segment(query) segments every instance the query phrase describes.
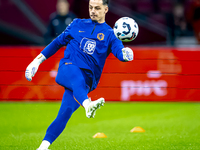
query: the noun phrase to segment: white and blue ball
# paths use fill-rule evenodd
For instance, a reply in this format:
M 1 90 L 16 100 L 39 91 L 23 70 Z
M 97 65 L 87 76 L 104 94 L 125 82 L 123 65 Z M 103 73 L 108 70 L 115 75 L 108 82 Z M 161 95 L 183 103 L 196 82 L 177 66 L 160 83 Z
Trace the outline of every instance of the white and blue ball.
M 118 19 L 115 24 L 113 30 L 114 28 L 114 33 L 116 37 L 120 40 L 124 42 L 128 42 L 132 41 L 137 37 L 139 30 L 139 29 L 138 25 L 134 19 L 127 17 L 123 17 L 119 19 Z

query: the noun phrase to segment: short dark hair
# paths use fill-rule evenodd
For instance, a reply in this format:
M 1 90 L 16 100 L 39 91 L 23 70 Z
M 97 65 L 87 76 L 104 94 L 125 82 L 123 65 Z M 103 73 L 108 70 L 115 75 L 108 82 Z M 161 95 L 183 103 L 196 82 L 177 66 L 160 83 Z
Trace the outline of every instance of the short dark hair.
M 103 5 L 108 5 L 109 4 L 109 0 L 101 0 L 103 1 Z

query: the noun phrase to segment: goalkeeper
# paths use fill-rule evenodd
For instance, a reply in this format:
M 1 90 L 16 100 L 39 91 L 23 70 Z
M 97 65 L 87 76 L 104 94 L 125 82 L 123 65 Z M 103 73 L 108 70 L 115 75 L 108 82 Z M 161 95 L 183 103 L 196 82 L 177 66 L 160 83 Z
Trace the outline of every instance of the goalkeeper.
M 104 98 L 99 98 L 98 100 L 92 101 L 88 98 L 87 94 L 96 88 L 100 78 L 107 56 L 112 53 L 121 61 L 133 61 L 133 51 L 129 48 L 125 48 L 120 40 L 115 37 L 113 30 L 110 26 L 105 23 L 105 16 L 108 11 L 108 0 L 89 0 L 89 9 L 90 19 L 76 19 L 55 39 L 47 46 L 41 52 L 28 66 L 26 70 L 25 75 L 28 81 L 31 81 L 33 77 L 37 71 L 39 66 L 43 61 L 47 59 L 53 55 L 63 46 L 67 46 L 64 52 L 64 57 L 60 61 L 56 82 L 60 85 L 64 87 L 65 91 L 63 96 L 61 105 L 60 109 L 56 118 L 47 129 L 46 134 L 38 150 L 48 150 L 48 148 L 63 131 L 67 123 L 74 111 L 76 111 L 79 106 L 84 106 L 86 113 L 86 117 L 90 118 L 94 117 L 97 109 L 105 103 Z

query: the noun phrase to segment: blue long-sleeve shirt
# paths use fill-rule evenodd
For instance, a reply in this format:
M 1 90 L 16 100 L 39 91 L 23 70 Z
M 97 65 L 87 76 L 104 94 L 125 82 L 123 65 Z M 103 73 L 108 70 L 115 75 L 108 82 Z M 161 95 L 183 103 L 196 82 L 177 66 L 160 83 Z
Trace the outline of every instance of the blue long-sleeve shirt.
M 105 23 L 99 23 L 95 22 L 90 19 L 75 19 L 66 29 L 62 34 L 61 34 L 44 49 L 41 53 L 47 58 L 51 57 L 54 54 L 63 46 L 67 46 L 64 53 L 64 58 L 61 58 L 60 65 L 67 62 L 71 62 L 76 65 L 82 69 L 89 70 L 91 73 L 92 81 L 92 85 L 91 90 L 95 89 L 99 81 L 106 59 L 111 52 L 121 61 L 125 61 L 123 59 L 122 50 L 124 47 L 122 43 L 114 34 L 113 30 L 110 26 Z

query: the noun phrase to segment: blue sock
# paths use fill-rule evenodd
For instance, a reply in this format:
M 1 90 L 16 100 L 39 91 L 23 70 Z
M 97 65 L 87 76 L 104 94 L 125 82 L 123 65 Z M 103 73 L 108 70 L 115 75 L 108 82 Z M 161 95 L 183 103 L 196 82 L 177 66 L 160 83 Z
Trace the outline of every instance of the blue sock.
M 48 141 L 52 144 L 59 135 L 61 134 L 65 127 L 73 112 L 80 106 L 75 100 L 73 97 L 73 93 L 69 89 L 65 89 L 65 93 L 64 93 L 60 109 L 56 118 L 51 124 L 48 128 L 46 132 L 46 134 L 43 140 L 47 140 Z
M 90 81 L 87 77 L 80 68 L 75 65 L 69 64 L 71 65 L 69 65 L 64 64 L 59 67 L 58 73 L 56 78 L 56 82 L 65 88 L 65 93 L 64 93 L 60 109 L 56 118 L 47 129 L 46 134 L 43 140 L 47 140 L 51 143 L 53 143 L 57 137 L 61 134 L 74 111 L 80 106 L 85 99 L 89 99 L 87 95 L 90 89 L 90 87 L 86 84 Z

